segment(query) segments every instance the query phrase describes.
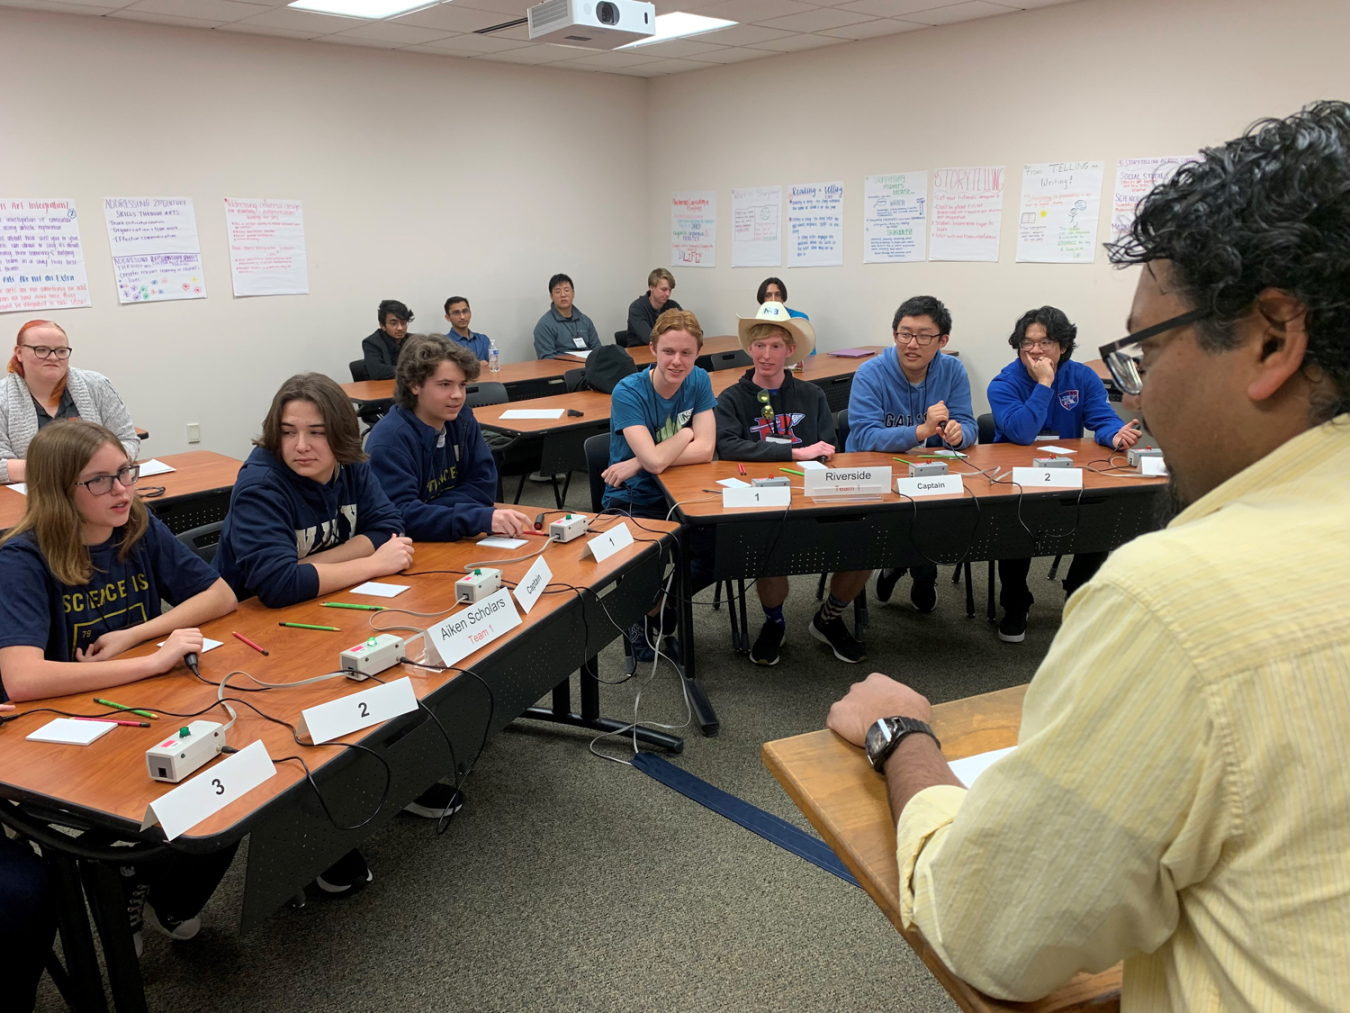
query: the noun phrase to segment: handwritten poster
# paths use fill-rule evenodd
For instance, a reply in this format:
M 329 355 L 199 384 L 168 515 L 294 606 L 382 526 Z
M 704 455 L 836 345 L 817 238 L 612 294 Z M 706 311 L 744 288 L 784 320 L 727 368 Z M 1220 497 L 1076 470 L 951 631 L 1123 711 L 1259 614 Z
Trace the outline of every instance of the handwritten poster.
M 1091 264 L 1095 260 L 1097 227 L 1102 189 L 1103 163 L 1099 161 L 1024 164 L 1018 225 L 1017 262 Z
M 104 197 L 104 208 L 120 303 L 206 298 L 206 289 L 193 203 L 191 197 Z
M 1200 155 L 1189 155 L 1118 160 L 1110 229 L 1110 241 L 1117 241 L 1130 230 L 1134 220 L 1136 204 L 1157 185 L 1169 179 L 1183 163 L 1199 160 Z
M 842 181 L 790 186 L 788 202 L 788 267 L 843 266 L 843 205 L 844 185 Z
M 863 263 L 899 263 L 926 260 L 926 218 L 928 174 L 926 170 L 864 177 L 864 196 Z
M 687 191 L 673 193 L 671 211 L 671 265 L 708 268 L 715 267 L 716 230 L 716 191 Z
M 732 267 L 776 267 L 781 265 L 782 247 L 780 226 L 782 201 L 782 186 L 768 186 L 732 189 L 733 228 L 732 245 Z
M 308 278 L 302 204 L 299 200 L 282 200 L 225 198 L 226 222 L 234 296 L 255 296 L 291 294 L 308 294 Z
M 86 307 L 91 304 L 75 206 L 73 200 L 49 199 L 0 198 L 0 313 Z
M 998 262 L 1005 172 L 1003 166 L 981 167 L 942 168 L 934 171 L 929 252 L 929 260 L 936 261 Z

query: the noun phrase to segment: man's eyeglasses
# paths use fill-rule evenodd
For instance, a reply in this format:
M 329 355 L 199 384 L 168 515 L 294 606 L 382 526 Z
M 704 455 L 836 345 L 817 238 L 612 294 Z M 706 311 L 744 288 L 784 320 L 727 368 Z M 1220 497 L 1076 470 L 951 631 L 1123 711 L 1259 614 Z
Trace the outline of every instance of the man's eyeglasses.
M 91 495 L 100 496 L 108 494 L 112 491 L 114 480 L 125 488 L 131 488 L 137 483 L 140 471 L 140 465 L 128 465 L 119 470 L 115 475 L 101 475 L 77 484 L 85 487 Z
M 1043 341 L 1025 340 L 1020 343 L 1020 349 L 1024 351 L 1030 351 L 1038 349 L 1047 350 L 1060 347 L 1060 342 L 1048 339 Z
M 1124 394 L 1137 395 L 1142 392 L 1143 381 L 1139 366 L 1143 356 L 1142 343 L 1148 339 L 1171 330 L 1197 322 L 1208 315 L 1208 310 L 1196 309 L 1135 332 L 1119 340 L 1099 347 L 1099 352 L 1117 385 Z
M 54 355 L 58 359 L 62 360 L 67 359 L 70 355 L 72 350 L 70 346 L 60 346 L 56 347 L 42 346 L 28 346 L 21 346 L 27 348 L 35 354 L 38 359 L 45 360 Z
M 908 344 L 912 341 L 920 346 L 927 346 L 942 335 L 935 333 L 920 333 L 898 330 L 894 332 L 895 340 L 902 345 Z

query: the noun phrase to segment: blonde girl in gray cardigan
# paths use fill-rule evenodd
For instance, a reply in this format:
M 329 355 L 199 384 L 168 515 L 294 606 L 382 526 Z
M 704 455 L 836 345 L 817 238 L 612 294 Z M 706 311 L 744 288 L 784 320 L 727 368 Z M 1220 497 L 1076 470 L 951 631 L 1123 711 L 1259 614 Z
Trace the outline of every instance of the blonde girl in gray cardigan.
M 57 415 L 64 394 L 68 393 L 80 418 L 103 425 L 116 434 L 131 459 L 135 460 L 139 452 L 139 440 L 127 408 L 107 378 L 100 373 L 69 367 L 69 341 L 63 329 L 51 321 L 35 320 L 25 324 L 19 331 L 13 356 L 0 388 L 0 483 L 24 482 L 26 450 L 40 428 L 38 414 L 41 409 L 49 419 Z

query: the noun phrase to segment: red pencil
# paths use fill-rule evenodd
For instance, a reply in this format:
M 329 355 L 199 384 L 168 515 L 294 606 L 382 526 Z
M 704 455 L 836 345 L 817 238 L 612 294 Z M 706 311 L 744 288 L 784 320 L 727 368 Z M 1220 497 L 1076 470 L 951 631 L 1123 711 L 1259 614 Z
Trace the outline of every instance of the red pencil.
M 265 656 L 269 656 L 270 652 L 248 638 L 234 631 L 233 635 L 248 646 Z
M 547 538 L 551 537 L 548 533 L 531 529 L 527 529 L 521 533 L 528 535 L 532 535 Z
M 98 718 L 80 717 L 75 720 L 92 721 L 101 721 L 115 724 L 120 726 L 133 727 L 151 727 L 150 722 L 111 719 L 107 718 Z
M 745 468 L 743 464 L 738 462 L 738 467 L 740 475 L 746 475 L 747 473 Z

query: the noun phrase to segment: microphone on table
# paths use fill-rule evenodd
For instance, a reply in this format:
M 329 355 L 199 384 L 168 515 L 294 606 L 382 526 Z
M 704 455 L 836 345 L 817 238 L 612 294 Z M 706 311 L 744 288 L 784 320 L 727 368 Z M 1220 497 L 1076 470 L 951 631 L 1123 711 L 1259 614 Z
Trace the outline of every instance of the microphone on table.
M 186 666 L 193 674 L 200 678 L 201 676 L 198 665 L 199 661 L 198 656 L 196 652 L 188 652 L 183 659 Z

